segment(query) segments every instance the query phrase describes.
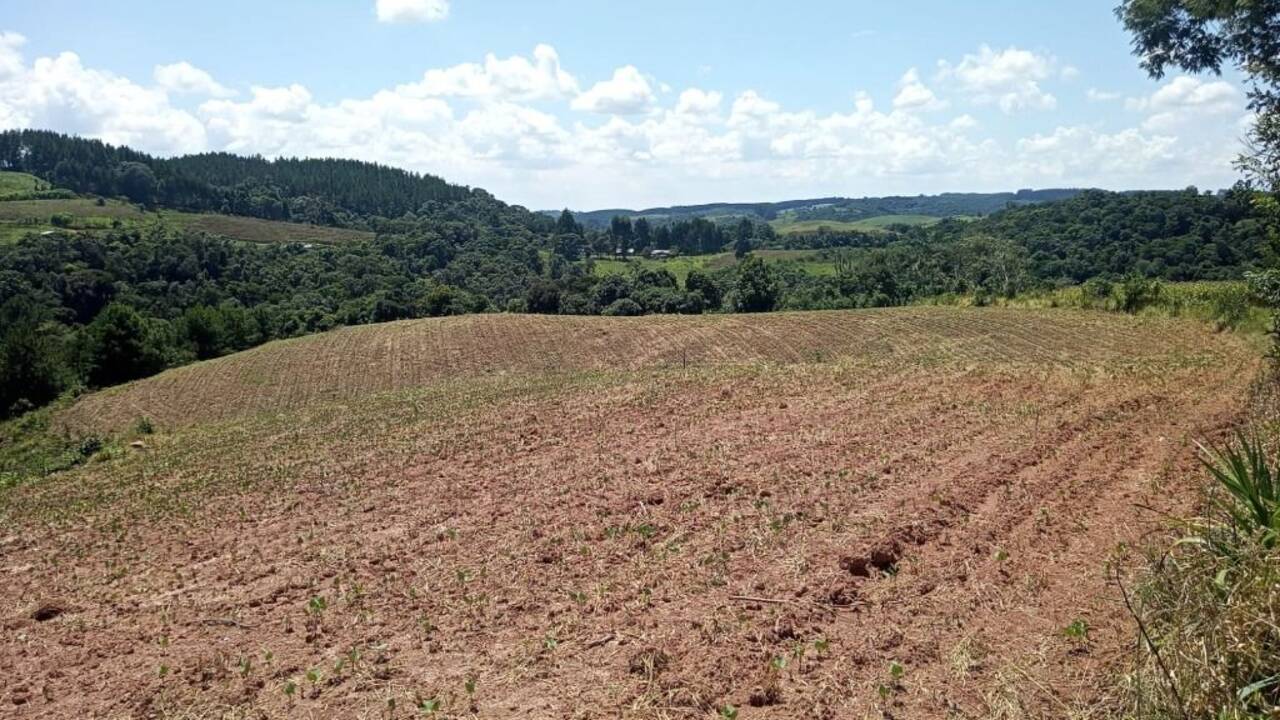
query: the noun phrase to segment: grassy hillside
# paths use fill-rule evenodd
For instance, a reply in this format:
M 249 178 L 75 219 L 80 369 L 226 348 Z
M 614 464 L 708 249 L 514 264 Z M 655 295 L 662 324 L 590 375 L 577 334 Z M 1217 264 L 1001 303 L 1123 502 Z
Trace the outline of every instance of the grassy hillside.
M 762 221 L 773 220 L 847 222 L 887 215 L 921 215 L 934 218 L 980 216 L 1000 211 L 1011 205 L 1029 205 L 1066 199 L 1076 195 L 1081 191 L 1073 189 L 1047 189 L 1000 193 L 945 193 L 936 195 L 871 197 L 857 198 L 832 197 L 756 203 L 717 203 L 698 205 L 659 207 L 640 210 L 620 209 L 606 209 L 574 213 L 579 221 L 590 228 L 606 228 L 614 216 L 643 217 L 656 222 L 666 222 L 698 218 L 734 220 L 744 217 Z M 547 212 L 556 216 L 559 211 Z
M 99 201 L 88 199 L 6 200 L 0 199 L 0 242 L 10 242 L 29 234 L 61 229 L 75 231 L 95 231 L 115 228 L 146 228 L 158 225 L 206 232 L 235 240 L 260 243 L 293 242 L 332 244 L 372 238 L 374 234 L 361 231 L 226 215 L 191 213 L 168 210 L 146 212 L 131 204 L 115 200 Z
M 5 171 L 0 171 L 0 200 L 13 196 L 20 196 L 43 189 L 47 184 L 32 175 L 17 172 Z
M 1133 516 L 1134 503 L 1176 513 L 1195 495 L 1172 483 L 1193 466 L 1187 438 L 1225 426 L 1257 364 L 1240 340 L 1194 323 L 1067 311 L 922 308 L 863 312 L 623 319 L 481 316 L 369 326 L 273 344 L 83 398 L 54 423 L 123 432 L 68 472 L 0 491 L 5 567 L 19 567 L 0 588 L 0 604 L 16 631 L 0 635 L 11 673 L 44 690 L 25 701 L 37 714 L 122 716 L 142 702 L 159 717 L 370 716 L 428 708 L 451 715 L 585 717 L 603 708 L 628 708 L 638 717 L 776 717 L 935 717 L 940 702 L 973 717 L 995 717 L 1012 706 L 1033 717 L 1087 710 L 1133 638 L 1110 595 L 1101 565 L 1115 544 L 1140 538 L 1160 515 Z

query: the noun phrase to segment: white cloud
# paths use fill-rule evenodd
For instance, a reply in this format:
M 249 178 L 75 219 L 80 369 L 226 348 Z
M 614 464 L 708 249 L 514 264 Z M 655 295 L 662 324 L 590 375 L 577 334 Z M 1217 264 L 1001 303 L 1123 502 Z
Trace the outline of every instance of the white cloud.
M 541 44 L 534 48 L 532 60 L 518 55 L 502 60 L 491 54 L 487 55 L 483 64 L 466 63 L 443 69 L 432 69 L 427 71 L 419 83 L 399 87 L 398 92 L 421 97 L 454 97 L 506 101 L 551 100 L 574 96 L 578 93 L 578 84 L 575 78 L 562 69 L 557 51 L 552 46 Z
M 1126 99 L 1125 105 L 1127 109 L 1149 114 L 1141 126 L 1148 131 L 1171 133 L 1202 125 L 1207 120 L 1220 123 L 1225 119 L 1240 116 L 1246 112 L 1244 97 L 1236 87 L 1222 80 L 1205 81 L 1191 76 L 1179 76 L 1168 81 L 1149 96 Z
M 680 94 L 675 110 L 677 114 L 700 117 L 713 115 L 719 111 L 723 98 L 720 92 L 712 91 L 708 92 L 697 88 L 688 88 Z
M 205 127 L 191 114 L 171 106 L 164 90 L 144 87 L 108 72 L 85 68 L 77 54 L 65 52 L 53 58 L 40 58 L 28 67 L 14 51 L 17 45 L 11 38 L 4 41 L 4 69 L 0 79 L 0 122 L 6 127 L 48 128 L 100 138 L 114 144 L 126 144 L 158 153 L 191 152 L 206 149 Z
M 375 10 L 378 21 L 386 23 L 422 22 L 433 22 L 443 20 L 448 17 L 450 6 L 449 0 L 376 0 Z
M 997 104 L 1005 114 L 1026 109 L 1051 110 L 1057 107 L 1057 99 L 1041 88 L 1039 83 L 1051 77 L 1056 62 L 1053 58 L 1013 47 L 997 51 L 983 44 L 977 54 L 966 54 L 957 66 L 944 61 L 939 61 L 939 80 L 955 80 L 959 90 L 968 94 L 976 104 Z
M 194 94 L 222 98 L 234 96 L 235 92 L 220 84 L 207 72 L 184 61 L 172 64 L 156 66 L 153 73 L 156 83 L 162 88 L 171 92 L 185 94 Z
M 626 115 L 643 113 L 651 109 L 655 101 L 654 93 L 649 81 L 638 69 L 631 65 L 617 68 L 610 80 L 598 82 L 592 88 L 575 98 L 572 104 L 573 109 L 605 114 Z
M 14 76 L 23 70 L 23 62 L 21 50 L 26 41 L 25 37 L 17 33 L 11 32 L 0 32 L 0 80 Z
M 1117 100 L 1122 97 L 1120 93 L 1104 91 L 1094 88 L 1089 88 L 1086 92 L 1086 98 L 1091 102 L 1109 102 Z
M 1170 159 L 1176 142 L 1175 138 L 1160 136 L 1149 136 L 1136 129 L 1130 129 L 1115 133 L 1105 133 L 1092 128 L 1079 126 L 1075 127 L 1059 127 L 1047 134 L 1038 134 L 1019 140 L 1017 144 L 1019 163 L 1024 172 L 1051 178 L 1084 177 L 1103 177 L 1138 173 Z
M 893 106 L 898 109 L 909 110 L 932 111 L 944 109 L 948 104 L 944 101 L 939 100 L 932 90 L 924 85 L 916 68 L 912 68 L 899 80 L 899 90 L 893 101 Z
M 415 81 L 336 101 L 320 100 L 304 85 L 257 86 L 238 97 L 217 97 L 219 84 L 183 63 L 156 69 L 155 79 L 140 83 L 86 65 L 73 53 L 26 61 L 21 37 L 0 32 L 0 127 L 39 127 L 90 136 L 160 154 L 218 150 L 267 155 L 353 157 L 436 174 L 458 182 L 487 188 L 503 199 L 538 207 L 640 205 L 709 201 L 731 197 L 783 198 L 839 194 L 868 195 L 1075 185 L 1137 187 L 1230 185 L 1245 109 L 1243 92 L 1226 81 L 1176 77 L 1129 103 L 1131 116 L 1106 107 L 1123 125 L 1049 126 L 1011 136 L 995 134 L 1008 124 L 987 122 L 1002 109 L 1043 106 L 1039 84 L 1060 76 L 1053 59 L 1018 50 L 982 51 L 942 70 L 927 84 L 917 70 L 904 73 L 894 94 L 878 103 L 866 92 L 855 93 L 850 104 L 831 113 L 786 105 L 760 92 L 691 87 L 670 96 L 656 92 L 661 85 L 628 64 L 584 93 L 551 46 L 539 45 L 531 54 L 427 70 Z M 968 92 L 981 106 L 959 115 L 943 112 L 942 90 Z M 183 110 L 185 91 L 204 94 L 196 111 Z M 1071 100 L 1103 99 L 1097 90 Z

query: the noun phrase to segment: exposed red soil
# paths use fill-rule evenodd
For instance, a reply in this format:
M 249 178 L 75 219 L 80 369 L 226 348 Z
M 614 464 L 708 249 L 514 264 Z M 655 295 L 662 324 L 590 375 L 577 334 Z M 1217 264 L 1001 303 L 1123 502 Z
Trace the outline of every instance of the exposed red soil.
M 1234 341 L 1223 337 L 1205 362 L 1173 362 L 1142 370 L 1093 373 L 1042 358 L 1030 365 L 955 363 L 874 369 L 816 364 L 770 367 L 722 375 L 673 371 L 633 375 L 578 391 L 514 399 L 453 417 L 378 431 L 373 445 L 330 439 L 335 464 L 297 469 L 271 487 L 219 493 L 189 517 L 110 522 L 120 514 L 89 509 L 84 522 L 13 525 L 0 534 L 0 717 L 414 717 L 436 700 L 444 717 L 712 717 L 731 704 L 741 717 L 1059 717 L 1097 707 L 1133 636 L 1106 571 L 1114 550 L 1162 526 L 1159 512 L 1186 510 L 1197 482 L 1189 439 L 1219 433 L 1234 421 L 1255 363 Z M 270 465 L 284 450 L 262 438 L 239 449 Z M 184 469 L 157 461 L 156 482 L 179 484 Z M 1087 640 L 1062 633 L 1076 619 L 1088 624 Z

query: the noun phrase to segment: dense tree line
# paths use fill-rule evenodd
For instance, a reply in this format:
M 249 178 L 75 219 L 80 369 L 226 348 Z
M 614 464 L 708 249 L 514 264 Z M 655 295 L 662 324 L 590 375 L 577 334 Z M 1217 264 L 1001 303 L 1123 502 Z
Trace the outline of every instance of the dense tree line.
M 1034 190 L 1026 189 L 1015 192 L 989 193 L 947 193 L 932 195 L 853 198 L 834 197 L 757 203 L 721 203 L 653 208 L 642 210 L 602 210 L 579 213 L 578 218 L 588 229 L 605 229 L 614 217 L 621 216 L 633 220 L 643 218 L 652 223 L 659 224 L 702 217 L 712 217 L 769 221 L 786 216 L 798 220 L 814 220 L 851 221 L 875 216 L 920 214 L 934 217 L 979 216 L 996 212 L 1011 206 L 1061 200 L 1081 192 L 1075 189 L 1056 189 Z
M 336 159 L 267 159 L 213 153 L 163 159 L 97 141 L 36 130 L 0 131 L 0 169 L 30 173 L 57 186 L 83 194 L 127 198 L 134 203 L 200 212 L 213 212 L 327 225 L 358 226 L 371 217 L 396 218 L 429 205 L 445 205 L 485 196 L 485 192 L 447 183 L 442 179 L 371 163 Z M 525 212 L 524 225 L 550 226 L 550 220 Z

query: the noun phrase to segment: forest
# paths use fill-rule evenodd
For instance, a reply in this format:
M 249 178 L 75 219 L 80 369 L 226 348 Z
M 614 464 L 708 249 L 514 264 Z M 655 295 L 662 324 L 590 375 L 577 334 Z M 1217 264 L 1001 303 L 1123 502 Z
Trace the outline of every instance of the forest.
M 9 416 L 46 403 L 70 390 L 111 385 L 266 342 L 348 325 L 477 312 L 631 315 L 654 313 L 750 312 L 894 306 L 948 294 L 1010 297 L 1031 289 L 1137 276 L 1171 281 L 1232 279 L 1266 263 L 1273 253 L 1250 190 L 1243 185 L 1224 192 L 1081 192 L 1053 202 L 1016 205 L 979 219 L 948 219 L 929 226 L 891 226 L 882 230 L 778 235 L 767 222 L 743 218 L 720 222 L 698 217 L 662 222 L 615 216 L 606 229 L 587 229 L 566 209 L 556 219 L 500 202 L 484 191 L 456 186 L 435 178 L 356 161 L 243 158 L 220 154 L 160 160 L 122 148 L 52 133 L 23 131 L 0 134 L 0 170 L 27 172 L 77 196 L 126 199 L 141 206 L 207 211 L 371 230 L 375 240 L 314 247 L 300 243 L 252 243 L 170 228 L 33 233 L 0 249 L 0 415 Z M 682 256 L 724 254 L 733 261 L 694 269 L 681 278 L 660 261 L 633 259 L 657 248 Z M 765 261 L 757 250 L 812 249 L 832 265 L 832 273 L 815 274 L 793 261 Z M 599 273 L 595 265 L 604 260 L 626 263 L 625 273 Z

